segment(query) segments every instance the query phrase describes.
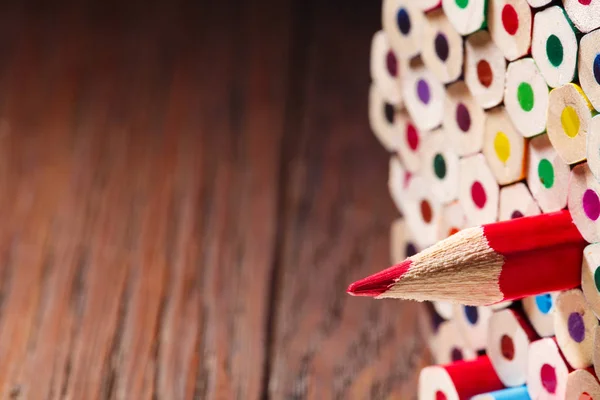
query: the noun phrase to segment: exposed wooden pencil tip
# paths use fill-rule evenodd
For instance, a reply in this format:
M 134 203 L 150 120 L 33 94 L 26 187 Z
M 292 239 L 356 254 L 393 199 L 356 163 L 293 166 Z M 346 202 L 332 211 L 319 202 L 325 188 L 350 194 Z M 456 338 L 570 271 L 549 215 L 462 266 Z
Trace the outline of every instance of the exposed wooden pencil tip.
M 376 297 L 387 291 L 389 287 L 395 283 L 410 268 L 411 260 L 407 259 L 401 263 L 384 270 L 355 282 L 350 285 L 347 290 L 347 293 L 354 296 Z

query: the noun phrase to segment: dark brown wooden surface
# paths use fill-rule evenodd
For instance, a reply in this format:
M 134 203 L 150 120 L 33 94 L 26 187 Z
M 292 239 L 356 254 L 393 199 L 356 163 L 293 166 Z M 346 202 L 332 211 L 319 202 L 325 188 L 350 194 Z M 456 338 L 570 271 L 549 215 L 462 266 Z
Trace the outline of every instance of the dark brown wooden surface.
M 344 292 L 348 283 L 387 264 L 389 223 L 396 216 L 385 187 L 387 158 L 366 124 L 369 38 L 378 27 L 379 4 L 366 2 L 245 0 L 228 2 L 143 2 L 3 3 L 0 14 L 0 399 L 102 399 L 413 398 L 417 369 L 426 362 L 422 324 L 417 323 L 420 308 L 413 304 L 349 298 Z

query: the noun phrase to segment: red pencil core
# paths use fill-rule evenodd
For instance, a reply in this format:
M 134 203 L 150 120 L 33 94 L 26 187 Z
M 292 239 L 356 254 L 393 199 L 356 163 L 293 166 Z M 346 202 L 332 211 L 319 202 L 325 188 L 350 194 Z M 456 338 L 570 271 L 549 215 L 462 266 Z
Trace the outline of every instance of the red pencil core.
M 356 296 L 362 296 L 375 297 L 380 295 L 388 290 L 388 288 L 401 278 L 409 269 L 412 263 L 412 262 L 409 258 L 401 263 L 384 270 L 380 272 L 360 280 L 353 283 L 347 288 L 347 293 Z

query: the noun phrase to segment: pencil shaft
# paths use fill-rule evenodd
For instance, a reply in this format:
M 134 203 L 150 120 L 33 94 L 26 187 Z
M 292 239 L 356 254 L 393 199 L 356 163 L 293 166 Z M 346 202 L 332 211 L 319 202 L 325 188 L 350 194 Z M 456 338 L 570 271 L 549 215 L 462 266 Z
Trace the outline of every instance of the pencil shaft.
M 551 247 L 557 245 L 562 245 L 571 243 L 575 244 L 579 244 L 584 242 L 577 228 L 573 222 L 570 213 L 566 210 L 530 217 L 510 220 L 483 226 L 484 233 L 491 247 L 497 252 L 504 255 L 521 252 L 529 251 Z

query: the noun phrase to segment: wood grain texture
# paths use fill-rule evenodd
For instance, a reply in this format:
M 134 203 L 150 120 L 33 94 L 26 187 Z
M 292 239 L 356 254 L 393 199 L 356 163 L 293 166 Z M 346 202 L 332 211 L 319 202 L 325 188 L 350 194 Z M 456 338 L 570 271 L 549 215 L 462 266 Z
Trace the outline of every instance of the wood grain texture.
M 300 5 L 290 1 L 246 0 L 235 2 L 115 2 L 5 3 L 0 8 L 0 395 L 1 399 L 233 399 L 282 398 L 293 392 L 319 396 L 373 393 L 410 393 L 422 351 L 415 307 L 351 299 L 344 294 L 345 284 L 387 263 L 387 228 L 394 215 L 385 187 L 387 158 L 367 129 L 368 43 L 377 23 L 377 4 L 344 10 L 342 2 L 320 6 L 316 0 Z M 314 272 L 323 271 L 321 282 L 310 284 Z M 326 26 L 342 8 L 341 22 Z
M 304 82 L 298 89 L 300 98 L 294 108 L 299 111 L 291 117 L 294 134 L 289 137 L 283 158 L 288 160 L 282 232 L 286 232 L 280 253 L 281 265 L 276 283 L 275 310 L 269 388 L 271 398 L 310 399 L 385 398 L 416 399 L 416 381 L 419 369 L 428 361 L 424 347 L 425 328 L 418 320 L 423 311 L 417 304 L 388 301 L 367 301 L 345 295 L 346 286 L 356 279 L 374 272 L 389 264 L 388 231 L 395 214 L 385 184 L 388 158 L 368 130 L 365 114 L 356 110 L 367 110 L 368 64 L 358 62 L 369 50 L 369 33 L 377 28 L 379 10 L 370 3 L 353 2 L 351 7 L 337 0 L 327 5 L 316 1 L 298 10 L 314 22 L 302 28 L 300 35 L 307 37 L 315 44 L 302 55 L 302 69 L 292 82 Z

